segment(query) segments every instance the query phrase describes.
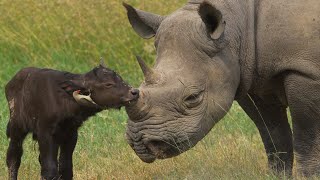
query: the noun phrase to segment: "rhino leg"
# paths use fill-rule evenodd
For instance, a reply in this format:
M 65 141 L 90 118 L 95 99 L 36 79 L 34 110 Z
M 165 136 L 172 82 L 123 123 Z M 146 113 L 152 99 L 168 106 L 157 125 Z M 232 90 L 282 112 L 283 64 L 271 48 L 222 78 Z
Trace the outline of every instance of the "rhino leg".
M 286 93 L 292 117 L 293 123 L 294 144 L 294 148 L 297 161 L 298 172 L 305 176 L 318 175 L 320 174 L 320 106 L 320 80 L 308 78 L 306 75 L 300 74 L 291 74 L 286 77 L 285 82 Z
M 243 98 L 238 101 L 241 106 L 247 114 L 253 121 L 257 127 L 259 131 L 264 144 L 265 148 L 268 158 L 269 167 L 281 176 L 284 172 L 286 176 L 291 176 L 292 172 L 293 159 L 292 134 L 288 121 L 286 111 L 286 107 L 282 105 L 275 96 L 264 97 L 269 100 L 266 102 L 258 97 L 254 95 L 250 95 Z

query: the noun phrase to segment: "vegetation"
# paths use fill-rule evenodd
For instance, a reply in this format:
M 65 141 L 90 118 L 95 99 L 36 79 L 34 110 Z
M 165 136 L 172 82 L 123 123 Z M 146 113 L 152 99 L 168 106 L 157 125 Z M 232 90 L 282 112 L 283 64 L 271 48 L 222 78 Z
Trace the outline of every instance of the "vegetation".
M 146 41 L 137 36 L 130 26 L 120 0 L 59 0 L 55 1 L 43 0 L 28 0 L 22 1 L 0 0 L 0 107 L 0 175 L 0 179 L 7 179 L 7 173 L 5 159 L 8 142 L 5 132 L 9 115 L 4 93 L 4 86 L 19 69 L 29 66 L 44 67 L 73 72 L 83 73 L 97 65 L 100 57 L 104 58 L 109 67 L 116 70 L 132 85 L 138 86 L 144 78 L 134 58 L 134 54 L 140 54 L 151 66 L 155 57 L 155 53 L 152 40 Z M 84 124 L 79 133 L 79 139 L 74 156 L 74 165 L 75 179 L 277 179 L 268 171 L 266 158 L 262 142 L 255 126 L 243 112 L 239 106 L 235 104 L 227 116 L 217 125 L 213 129 L 207 137 L 194 148 L 178 157 L 166 160 L 157 161 L 152 164 L 145 164 L 137 157 L 126 142 L 124 136 L 127 116 L 124 111 L 105 111 L 92 118 Z M 38 146 L 29 135 L 24 144 L 24 154 L 20 171 L 20 179 L 39 179 L 40 167 L 38 161 Z M 159 0 L 150 2 L 146 0 L 128 0 L 127 2 L 139 8 L 161 14 L 167 14 L 180 7 L 187 0 Z

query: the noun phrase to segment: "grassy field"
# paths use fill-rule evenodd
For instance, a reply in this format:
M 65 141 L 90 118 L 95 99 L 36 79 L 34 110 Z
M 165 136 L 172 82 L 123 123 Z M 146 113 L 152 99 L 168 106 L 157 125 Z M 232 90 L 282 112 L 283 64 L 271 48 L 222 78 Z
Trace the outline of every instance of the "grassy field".
M 0 179 L 7 179 L 7 172 L 5 158 L 8 141 L 5 135 L 5 130 L 8 119 L 8 110 L 4 94 L 4 87 L 6 83 L 20 68 L 28 66 L 44 67 L 73 72 L 85 72 L 97 65 L 100 57 L 104 58 L 108 66 L 116 70 L 132 85 L 138 86 L 142 80 L 142 74 L 134 58 L 134 54 L 140 54 L 152 65 L 155 54 L 152 40 L 146 41 L 138 37 L 131 28 L 126 18 L 125 10 L 121 5 L 122 1 L 118 0 L 59 0 L 55 1 L 43 0 L 0 0 L 0 107 L 0 169 Z M 105 111 L 87 121 L 80 130 L 79 139 L 74 155 L 74 165 L 75 179 L 194 179 L 277 179 L 267 170 L 267 160 L 264 153 L 264 148 L 256 128 L 244 113 L 239 106 L 235 104 L 229 114 L 211 131 L 209 135 L 194 148 L 178 157 L 149 164 L 142 163 L 126 142 L 124 136 L 127 116 L 124 111 Z M 39 179 L 40 167 L 38 163 L 38 146 L 29 136 L 24 144 L 24 154 L 20 171 L 20 179 L 26 180 Z M 161 14 L 166 14 L 180 7 L 187 0 L 159 0 L 151 2 L 147 0 L 127 0 L 127 2 L 139 8 Z

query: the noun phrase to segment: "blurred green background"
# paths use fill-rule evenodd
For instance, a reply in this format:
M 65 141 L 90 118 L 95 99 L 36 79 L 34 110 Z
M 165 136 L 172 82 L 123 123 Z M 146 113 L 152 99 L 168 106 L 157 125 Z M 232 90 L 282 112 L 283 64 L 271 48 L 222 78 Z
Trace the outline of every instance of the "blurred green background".
M 7 169 L 5 163 L 5 158 L 8 141 L 5 135 L 5 131 L 8 118 L 8 109 L 4 94 L 4 86 L 19 69 L 30 66 L 49 68 L 77 73 L 87 72 L 99 63 L 99 58 L 103 57 L 107 65 L 118 72 L 128 82 L 134 86 L 139 86 L 143 79 L 142 73 L 134 57 L 135 53 L 141 55 L 149 65 L 153 64 L 155 53 L 153 39 L 145 41 L 136 35 L 128 22 L 125 11 L 120 0 L 53 0 L 0 0 L 0 107 L 0 169 L 0 179 L 7 179 Z M 178 157 L 170 159 L 157 161 L 152 164 L 145 164 L 137 157 L 126 142 L 124 136 L 127 116 L 124 111 L 105 111 L 87 121 L 79 131 L 79 140 L 74 155 L 74 179 L 231 179 L 276 179 L 267 169 L 267 161 L 262 143 L 256 128 L 236 103 L 228 115 L 217 125 L 213 129 L 207 137 L 194 148 Z M 21 179 L 39 179 L 40 169 L 38 161 L 38 146 L 29 135 L 24 144 L 24 153 L 19 173 Z M 126 2 L 140 9 L 164 15 L 174 11 L 184 4 L 187 0 L 159 0 L 155 1 L 139 0 L 127 0 Z

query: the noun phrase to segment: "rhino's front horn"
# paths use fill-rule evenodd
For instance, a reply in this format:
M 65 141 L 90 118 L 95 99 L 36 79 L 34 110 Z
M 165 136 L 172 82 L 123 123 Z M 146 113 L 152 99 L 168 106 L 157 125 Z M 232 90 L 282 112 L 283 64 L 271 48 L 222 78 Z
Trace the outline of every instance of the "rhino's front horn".
M 74 91 L 73 94 L 73 96 L 77 103 L 81 105 L 87 106 L 98 105 L 92 100 L 91 95 L 90 93 L 88 96 L 84 95 L 82 95 L 81 96 L 80 91 Z
M 146 84 L 153 84 L 157 83 L 158 78 L 159 80 L 159 75 L 152 70 L 154 69 L 149 68 L 144 61 L 140 56 L 136 56 L 138 62 L 143 72 L 145 79 Z

